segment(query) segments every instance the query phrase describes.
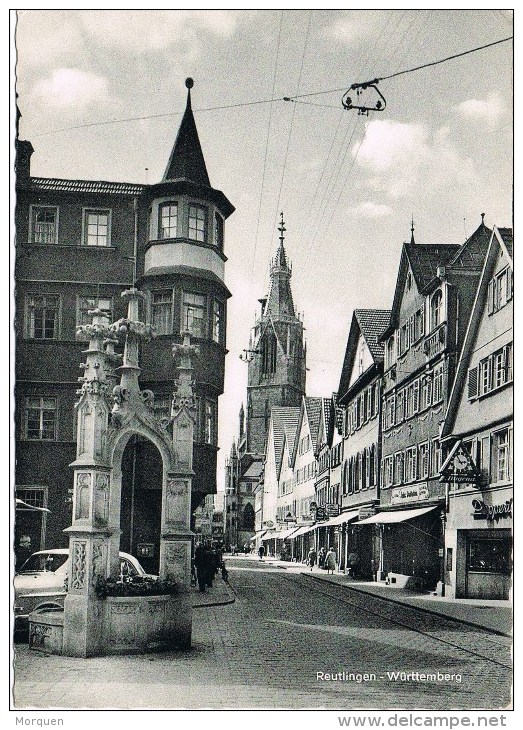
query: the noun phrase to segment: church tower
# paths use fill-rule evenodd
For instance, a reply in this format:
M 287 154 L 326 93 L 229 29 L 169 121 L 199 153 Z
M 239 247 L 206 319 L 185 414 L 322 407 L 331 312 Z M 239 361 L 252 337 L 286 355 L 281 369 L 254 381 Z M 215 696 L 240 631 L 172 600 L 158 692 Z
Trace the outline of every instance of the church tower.
M 295 311 L 290 282 L 292 269 L 284 248 L 284 220 L 281 212 L 279 244 L 275 257 L 271 260 L 269 293 L 260 300 L 262 307 L 261 313 L 255 324 L 251 338 L 250 354 L 252 358 L 249 363 L 247 397 L 246 449 L 248 453 L 264 454 L 267 434 L 272 406 L 300 406 L 302 397 L 305 393 L 306 365 L 306 354 L 303 337 L 303 323 Z

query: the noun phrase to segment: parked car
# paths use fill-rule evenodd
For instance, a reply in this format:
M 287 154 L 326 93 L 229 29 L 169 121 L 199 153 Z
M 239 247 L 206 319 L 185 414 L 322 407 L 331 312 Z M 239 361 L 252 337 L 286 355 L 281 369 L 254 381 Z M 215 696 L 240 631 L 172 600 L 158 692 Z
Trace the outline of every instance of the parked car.
M 48 603 L 53 606 L 63 606 L 66 593 L 66 583 L 69 561 L 69 548 L 63 548 L 38 551 L 32 554 L 23 564 L 14 577 L 15 603 L 15 632 L 26 630 L 28 626 L 28 616 L 36 607 L 44 603 Z M 134 579 L 141 579 L 146 578 L 157 579 L 157 576 L 148 575 L 136 558 L 128 553 L 120 552 L 120 575 Z

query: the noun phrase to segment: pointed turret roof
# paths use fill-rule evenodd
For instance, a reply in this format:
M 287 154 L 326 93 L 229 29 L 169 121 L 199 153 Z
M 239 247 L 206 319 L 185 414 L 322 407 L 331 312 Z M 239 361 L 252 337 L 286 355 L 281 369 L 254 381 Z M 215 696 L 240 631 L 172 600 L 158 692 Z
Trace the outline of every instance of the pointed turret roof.
M 182 179 L 188 180 L 204 186 L 211 187 L 209 178 L 191 106 L 191 89 L 194 83 L 192 79 L 188 78 L 185 83 L 188 90 L 186 108 L 163 178 L 164 182 L 169 180 Z
M 282 211 L 279 229 L 280 233 L 278 249 L 275 256 L 271 261 L 270 270 L 270 286 L 268 295 L 264 305 L 264 315 L 270 314 L 274 319 L 281 315 L 295 317 L 295 312 L 290 283 L 292 271 L 287 258 L 284 246 L 284 233 L 285 229 Z

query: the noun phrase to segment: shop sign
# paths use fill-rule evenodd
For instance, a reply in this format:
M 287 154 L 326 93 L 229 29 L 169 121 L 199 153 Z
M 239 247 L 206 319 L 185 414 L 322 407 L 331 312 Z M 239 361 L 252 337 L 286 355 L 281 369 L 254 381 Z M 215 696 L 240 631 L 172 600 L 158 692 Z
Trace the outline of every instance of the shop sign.
M 501 518 L 508 517 L 512 517 L 512 508 L 513 498 L 511 498 L 502 504 L 487 505 L 484 501 L 477 499 L 472 499 L 473 515 L 474 519 L 485 519 L 488 521 L 496 521 Z
M 362 520 L 375 515 L 377 512 L 376 507 L 373 505 L 367 505 L 369 506 L 364 506 L 360 508 L 358 515 L 358 520 Z
M 340 513 L 340 508 L 339 504 L 335 503 L 327 503 L 325 506 L 325 510 L 328 517 L 338 516 Z
M 326 512 L 324 507 L 317 507 L 314 514 L 314 512 L 312 512 L 313 519 L 317 521 L 322 521 L 326 520 Z
M 426 483 L 423 483 L 410 486 L 405 486 L 392 489 L 391 496 L 391 503 L 396 504 L 414 501 L 418 501 L 428 499 L 429 495 L 428 487 Z
M 471 484 L 478 485 L 480 480 L 480 475 L 468 451 L 462 446 L 462 442 L 458 441 L 453 448 L 441 468 L 439 481 L 444 482 L 452 482 L 456 484 Z

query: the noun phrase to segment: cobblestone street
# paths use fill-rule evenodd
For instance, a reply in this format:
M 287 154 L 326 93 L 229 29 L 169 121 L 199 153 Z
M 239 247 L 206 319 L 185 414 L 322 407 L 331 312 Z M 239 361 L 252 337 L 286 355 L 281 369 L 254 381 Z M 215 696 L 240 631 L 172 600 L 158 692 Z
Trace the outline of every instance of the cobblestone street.
M 237 597 L 233 604 L 194 610 L 193 648 L 190 652 L 84 659 L 50 656 L 29 651 L 25 645 L 16 645 L 15 674 L 15 703 L 17 708 L 234 708 L 429 709 L 498 709 L 510 706 L 510 639 L 484 631 L 362 594 L 343 586 L 324 583 L 276 565 L 245 558 L 227 559 L 231 586 Z M 392 672 L 454 674 L 452 680 L 424 681 L 392 679 Z M 336 681 L 318 679 L 318 672 L 355 674 L 355 679 Z

